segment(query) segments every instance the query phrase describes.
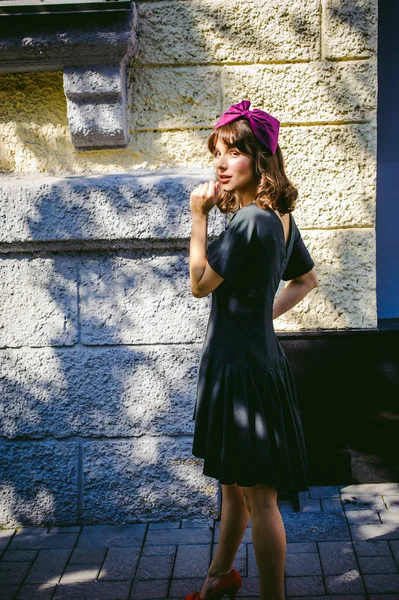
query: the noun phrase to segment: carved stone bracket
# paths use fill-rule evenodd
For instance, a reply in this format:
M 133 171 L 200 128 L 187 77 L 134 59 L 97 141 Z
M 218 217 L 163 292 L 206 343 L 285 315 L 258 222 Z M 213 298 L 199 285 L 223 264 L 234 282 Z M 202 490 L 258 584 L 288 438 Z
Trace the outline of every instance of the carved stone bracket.
M 92 3 L 76 5 L 60 5 L 36 6 L 18 7 L 19 12 L 2 8 L 0 15 L 0 72 L 23 72 L 63 70 L 64 91 L 67 99 L 67 111 L 72 141 L 76 150 L 85 150 L 124 147 L 128 144 L 129 138 L 127 119 L 127 67 L 137 48 L 137 12 L 133 2 L 123 0 L 103 3 Z

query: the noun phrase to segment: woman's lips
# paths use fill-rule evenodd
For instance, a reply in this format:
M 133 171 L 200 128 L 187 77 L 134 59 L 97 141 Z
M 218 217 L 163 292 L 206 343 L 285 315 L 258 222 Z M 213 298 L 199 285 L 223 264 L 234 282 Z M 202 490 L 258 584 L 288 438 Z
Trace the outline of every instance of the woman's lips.
M 219 180 L 223 183 L 225 183 L 230 180 L 231 176 L 225 176 L 219 175 Z

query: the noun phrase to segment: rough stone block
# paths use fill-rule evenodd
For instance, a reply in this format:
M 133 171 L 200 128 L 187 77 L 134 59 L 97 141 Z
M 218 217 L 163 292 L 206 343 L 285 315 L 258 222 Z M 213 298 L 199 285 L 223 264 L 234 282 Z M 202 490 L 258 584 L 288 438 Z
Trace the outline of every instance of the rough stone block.
M 346 511 L 358 510 L 371 509 L 376 509 L 380 510 L 385 509 L 385 505 L 382 497 L 374 494 L 368 494 L 365 489 L 364 491 L 357 494 L 353 494 L 346 492 L 341 494 L 341 499 L 343 506 Z
M 57 587 L 53 584 L 42 584 L 31 584 L 23 585 L 18 594 L 15 600 L 52 600 Z M 13 598 L 9 600 L 14 600 L 14 596 Z
M 228 66 L 223 68 L 221 75 L 222 85 L 225 91 L 223 110 L 245 98 L 250 97 L 254 107 L 260 108 L 274 115 L 284 124 L 314 123 L 319 122 L 339 123 L 343 121 L 368 120 L 375 118 L 377 91 L 376 61 L 348 61 L 350 62 L 268 65 Z M 202 77 L 200 73 L 191 76 Z
M 94 441 L 85 444 L 83 465 L 84 479 L 83 516 L 85 523 L 153 521 L 155 513 L 159 519 L 174 520 L 184 515 L 188 517 L 197 517 L 202 514 L 207 517 L 216 517 L 218 513 L 217 490 L 217 481 L 202 475 L 202 460 L 192 456 L 192 437 L 173 438 L 165 436 L 154 437 L 144 436 L 127 441 Z M 165 533 L 165 544 L 173 544 L 171 537 L 177 533 L 181 536 L 191 534 L 195 543 L 199 543 L 199 529 L 186 530 L 150 530 L 147 535 L 147 544 L 152 536 L 157 539 Z M 208 528 L 201 535 L 207 535 L 211 541 L 211 532 Z M 97 502 L 100 494 L 101 505 Z
M 220 104 L 219 97 L 220 91 L 219 68 L 215 67 L 157 67 L 151 68 L 137 67 L 131 71 L 130 93 L 131 101 L 131 127 L 135 130 L 155 130 L 197 127 L 208 127 L 214 123 L 220 114 Z
M 18 584 L 22 583 L 28 571 L 31 566 L 31 562 L 8 562 L 0 562 L 0 588 L 1 590 L 3 585 Z
M 71 345 L 77 342 L 77 276 L 74 261 L 65 257 L 38 258 L 24 257 L 24 259 L 8 257 L 0 262 L 0 279 L 3 283 L 0 287 L 0 347 Z
M 327 542 L 325 541 L 318 544 L 324 575 L 340 575 L 357 568 L 356 557 L 351 542 Z
M 383 524 L 370 524 L 350 525 L 351 533 L 353 540 L 367 540 L 371 538 L 377 538 L 381 540 L 399 540 L 399 531 L 397 525 L 389 523 L 385 523 Z
M 339 575 L 329 575 L 325 576 L 325 580 L 326 590 L 329 595 L 334 593 L 339 594 L 349 593 L 347 594 L 363 592 L 365 591 L 361 575 L 357 569 L 354 568 Z
M 366 589 L 367 593 L 394 593 L 399 594 L 399 574 L 392 573 L 390 574 L 366 574 L 363 576 Z
M 376 298 L 375 249 L 375 229 L 353 229 L 337 230 L 301 231 L 302 237 L 314 261 L 319 283 L 318 287 L 314 289 L 283 318 L 274 319 L 275 330 L 292 330 L 327 328 L 339 329 L 376 327 L 377 321 Z
M 168 579 L 171 577 L 174 558 L 174 555 L 157 555 L 155 556 L 142 556 L 138 568 L 135 578 L 139 580 Z
M 210 297 L 198 300 L 192 296 L 189 279 L 188 252 L 182 251 L 174 254 L 156 254 L 149 252 L 136 255 L 129 252 L 111 257 L 98 257 L 94 259 L 84 259 L 79 267 L 82 329 L 82 341 L 85 345 L 98 344 L 144 344 L 202 342 L 205 334 L 210 308 Z
M 287 592 L 288 596 L 293 596 L 297 595 L 304 596 L 305 594 L 309 595 L 324 594 L 324 589 L 323 580 L 321 576 L 304 576 L 302 577 L 286 577 L 285 581 L 286 583 Z
M 134 548 L 110 548 L 107 553 L 106 559 L 101 569 L 98 579 L 102 581 L 111 580 L 132 580 L 135 574 L 136 567 L 140 554 L 141 548 L 136 547 Z
M 166 578 L 165 580 L 141 581 L 134 581 L 132 588 L 132 597 L 136 600 L 160 600 L 166 598 L 169 582 Z
M 200 345 L 184 345 L 170 345 L 103 348 L 105 349 L 75 348 L 67 351 L 55 349 L 35 349 L 0 352 L 3 377 L 2 382 L 2 401 L 0 408 L 2 425 L 0 433 L 11 439 L 22 435 L 34 438 L 50 435 L 61 437 L 72 435 L 138 436 L 149 433 L 168 435 L 192 435 L 194 424 L 192 420 Z M 20 393 L 28 388 L 30 393 Z
M 87 582 L 72 584 L 68 583 L 59 585 L 53 598 L 53 600 L 83 600 L 93 600 L 94 598 L 97 600 L 128 600 L 131 584 L 129 581 L 119 582 L 99 582 Z
M 323 17 L 323 43 L 325 56 L 329 59 L 340 58 L 362 58 L 374 55 L 377 51 L 377 2 L 373 0 L 363 0 L 356 2 L 349 0 L 326 0 L 324 4 Z
M 211 545 L 205 545 L 195 544 L 185 546 L 179 545 L 177 550 L 176 559 L 174 566 L 173 573 L 173 578 L 191 578 L 204 577 L 205 579 L 210 562 Z
M 299 576 L 322 575 L 319 555 L 316 551 L 315 553 L 287 553 L 285 567 L 285 572 L 286 576 Z
M 7 443 L 1 443 L 0 453 L 2 457 L 0 473 L 0 479 L 2 483 L 0 490 L 0 525 L 5 526 L 35 525 L 46 523 L 70 524 L 76 522 L 77 496 L 77 474 L 78 448 L 76 441 L 46 441 L 40 442 L 16 441 L 11 444 Z M 16 545 L 17 535 L 11 545 L 11 549 L 25 549 Z M 60 534 L 63 539 L 69 534 Z
M 189 201 L 192 190 L 200 183 L 212 177 L 214 173 L 213 169 L 189 170 L 185 168 L 154 173 L 122 174 L 118 175 L 55 178 L 51 177 L 2 177 L 0 187 L 0 222 L 5 221 L 7 226 L 0 229 L 0 243 L 11 243 L 15 249 L 25 249 L 24 242 L 29 242 L 41 248 L 40 241 L 57 242 L 59 248 L 65 240 L 93 241 L 109 249 L 109 240 L 123 240 L 131 244 L 135 241 L 135 247 L 145 247 L 145 242 L 151 241 L 153 247 L 157 241 L 190 239 L 191 223 Z M 208 236 L 216 236 L 224 229 L 225 218 L 218 210 L 212 210 L 208 224 Z
M 393 558 L 390 556 L 360 556 L 358 557 L 360 569 L 362 573 L 397 573 L 398 569 Z
M 374 124 L 359 125 L 332 125 L 320 126 L 282 127 L 280 135 L 280 144 L 284 157 L 287 175 L 298 190 L 298 200 L 294 215 L 299 227 L 316 229 L 320 228 L 347 227 L 375 227 L 376 195 L 376 132 Z
M 349 485 L 339 486 L 341 494 L 350 494 L 364 496 L 364 495 L 371 496 L 392 496 L 399 495 L 399 483 L 395 483 L 373 483 L 355 484 Z
M 370 540 L 358 541 L 353 541 L 353 546 L 358 556 L 391 556 L 391 552 L 388 541 L 371 539 Z M 392 544 L 399 543 L 399 542 L 390 542 Z
M 15 529 L 2 529 L 4 530 L 0 530 L 0 552 L 2 552 L 5 550 L 15 533 Z
M 284 522 L 287 538 L 287 542 L 308 542 L 335 541 L 350 540 L 350 533 L 344 515 L 338 512 L 330 512 L 326 513 L 321 511 L 319 512 L 284 514 Z
M 274 1 L 272 11 L 267 0 L 248 0 L 244 3 L 239 0 L 198 0 L 190 2 L 176 0 L 167 2 L 145 2 L 138 5 L 140 24 L 140 31 L 138 61 L 142 63 L 169 63 L 250 62 L 280 60 L 313 60 L 319 58 L 319 6 L 317 0 L 296 0 L 287 4 L 284 0 Z M 173 43 L 165 43 L 173 33 Z
M 41 550 L 25 581 L 27 583 L 45 583 L 49 584 L 54 583 L 58 583 L 65 568 L 71 553 L 71 550 L 55 549 L 49 550 Z
M 78 538 L 78 533 L 64 534 L 65 535 L 47 533 L 44 527 L 36 528 L 26 528 L 18 529 L 15 536 L 12 541 L 11 546 L 12 550 L 24 549 L 25 550 L 51 550 L 66 549 L 71 552 Z
M 90 549 L 96 551 L 100 548 L 140 548 L 144 540 L 146 525 L 141 523 L 136 524 L 114 525 L 84 526 L 76 548 L 77 550 L 81 551 L 86 549 Z

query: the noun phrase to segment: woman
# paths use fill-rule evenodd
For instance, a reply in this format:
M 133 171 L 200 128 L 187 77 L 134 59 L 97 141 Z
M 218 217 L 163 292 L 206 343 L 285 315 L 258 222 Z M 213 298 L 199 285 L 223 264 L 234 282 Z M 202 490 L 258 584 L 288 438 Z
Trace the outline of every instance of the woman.
M 260 581 L 261 600 L 282 600 L 284 596 L 284 578 L 286 543 L 284 524 L 277 504 L 277 492 L 308 490 L 308 464 L 295 386 L 287 359 L 274 331 L 272 321 L 302 300 L 317 284 L 314 263 L 302 240 L 292 214 L 298 194 L 285 175 L 282 155 L 278 143 L 279 121 L 262 110 L 249 110 L 250 101 L 242 101 L 222 115 L 209 138 L 208 147 L 214 157 L 217 180 L 201 184 L 191 193 L 192 231 L 190 246 L 190 284 L 194 297 L 204 297 L 212 292 L 212 306 L 198 372 L 197 398 L 193 417 L 195 421 L 193 455 L 204 459 L 203 473 L 219 480 L 222 488 L 222 503 L 219 544 L 201 591 L 187 596 L 185 600 L 220 598 L 227 594 L 233 599 L 242 583 L 239 573 L 232 567 L 236 553 L 251 517 L 252 537 Z M 234 214 L 225 231 L 207 247 L 207 214 L 217 204 L 221 212 Z M 289 282 L 275 300 L 275 295 L 281 279 Z

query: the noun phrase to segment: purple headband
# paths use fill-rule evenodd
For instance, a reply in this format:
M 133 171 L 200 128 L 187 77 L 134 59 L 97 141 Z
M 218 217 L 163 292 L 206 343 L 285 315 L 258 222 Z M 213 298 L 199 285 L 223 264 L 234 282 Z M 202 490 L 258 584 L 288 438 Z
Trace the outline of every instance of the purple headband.
M 249 110 L 251 103 L 249 100 L 244 100 L 239 103 L 231 106 L 219 119 L 212 129 L 215 129 L 221 126 L 232 122 L 243 117 L 248 120 L 251 129 L 256 137 L 266 148 L 272 155 L 275 153 L 278 143 L 278 138 L 280 123 L 276 118 L 262 110 L 258 109 Z

